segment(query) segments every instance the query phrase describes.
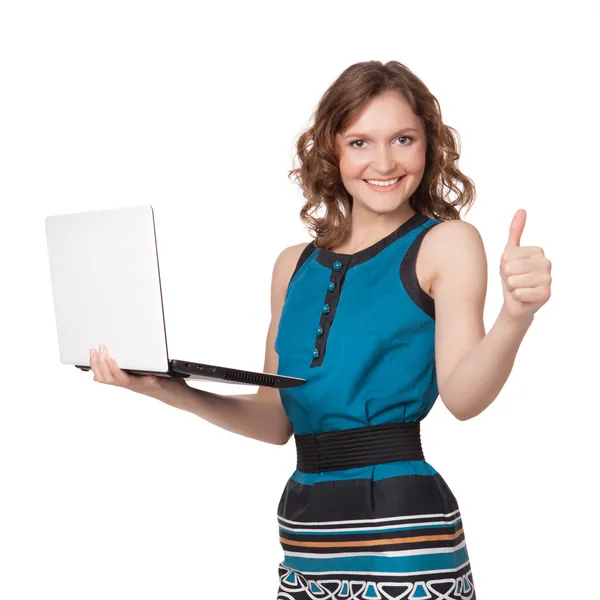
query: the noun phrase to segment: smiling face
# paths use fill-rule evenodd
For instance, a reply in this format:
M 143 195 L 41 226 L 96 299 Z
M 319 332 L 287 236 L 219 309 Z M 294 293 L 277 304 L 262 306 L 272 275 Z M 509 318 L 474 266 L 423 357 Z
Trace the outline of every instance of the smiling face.
M 424 173 L 426 154 L 426 141 L 424 127 L 402 95 L 394 91 L 387 91 L 375 97 L 367 104 L 357 120 L 344 131 L 337 134 L 335 138 L 339 154 L 339 167 L 343 184 L 353 199 L 353 213 L 404 213 L 408 208 L 408 200 L 418 187 Z M 377 187 L 366 182 L 376 180 L 392 180 L 401 177 L 398 183 L 389 187 Z

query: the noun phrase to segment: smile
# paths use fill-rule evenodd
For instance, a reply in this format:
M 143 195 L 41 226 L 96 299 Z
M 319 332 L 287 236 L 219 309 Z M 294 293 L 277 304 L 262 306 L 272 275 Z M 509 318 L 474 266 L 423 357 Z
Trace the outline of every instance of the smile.
M 391 191 L 397 189 L 405 176 L 401 177 L 383 181 L 373 180 L 363 180 L 370 188 L 379 191 Z

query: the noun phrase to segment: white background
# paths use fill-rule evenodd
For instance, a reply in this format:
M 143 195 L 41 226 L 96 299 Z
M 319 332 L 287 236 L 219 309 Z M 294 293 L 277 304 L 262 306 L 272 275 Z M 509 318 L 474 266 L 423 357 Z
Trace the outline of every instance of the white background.
M 520 349 L 511 376 L 491 407 L 467 423 L 455 420 L 439 399 L 421 428 L 425 457 L 449 483 L 460 504 L 477 593 L 480 600 L 596 597 L 598 552 L 598 332 L 598 69 L 592 55 L 597 52 L 598 8 L 594 2 L 480 4 L 392 2 L 212 3 L 204 7 L 196 2 L 33 2 L 3 2 L 0 14 L 0 251 L 2 286 L 0 445 L 0 597 L 7 600 L 42 599 L 276 598 L 277 564 L 282 558 L 275 512 L 284 484 L 296 465 L 293 439 L 284 448 L 237 436 L 151 398 L 92 382 L 92 375 L 59 363 L 44 226 L 46 215 L 150 203 L 155 208 L 170 356 L 262 371 L 265 338 L 270 316 L 270 279 L 274 260 L 285 246 L 311 240 L 298 215 L 304 198 L 289 177 L 295 142 L 325 90 L 348 65 L 365 60 L 399 60 L 413 70 L 441 102 L 443 119 L 462 136 L 460 168 L 475 181 L 479 199 L 465 218 L 479 229 L 487 251 L 489 283 L 484 318 L 489 331 L 503 303 L 498 266 L 515 210 L 525 208 L 528 214 L 521 244 L 541 246 L 553 265 L 552 298 L 538 313 Z M 257 388 L 211 383 L 204 388 L 224 394 L 253 393 Z

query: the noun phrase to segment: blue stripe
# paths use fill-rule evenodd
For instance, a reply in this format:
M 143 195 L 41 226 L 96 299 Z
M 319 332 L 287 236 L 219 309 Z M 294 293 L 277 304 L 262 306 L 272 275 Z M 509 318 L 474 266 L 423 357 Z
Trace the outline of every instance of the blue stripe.
M 297 470 L 292 474 L 291 478 L 300 483 L 306 485 L 312 485 L 317 482 L 336 480 L 355 479 L 366 478 L 375 481 L 397 476 L 414 475 L 434 475 L 438 472 L 426 461 L 416 460 L 414 461 L 405 461 L 379 464 L 365 467 L 317 473 L 305 473 Z
M 366 571 L 371 572 L 389 572 L 407 574 L 428 570 L 446 570 L 455 568 L 469 560 L 466 544 L 463 547 L 453 552 L 433 554 L 421 554 L 408 556 L 390 557 L 373 555 L 369 556 L 340 557 L 330 558 L 324 557 L 310 558 L 285 555 L 284 565 L 299 571 L 312 572 Z

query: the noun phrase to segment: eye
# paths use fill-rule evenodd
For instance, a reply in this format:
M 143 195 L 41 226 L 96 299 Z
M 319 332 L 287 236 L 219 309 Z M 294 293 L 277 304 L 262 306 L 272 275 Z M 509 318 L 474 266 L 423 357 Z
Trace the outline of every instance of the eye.
M 364 143 L 365 140 L 359 139 L 353 141 L 349 143 L 349 146 L 359 149 L 363 147 L 363 146 L 358 147 L 353 145 L 360 142 Z M 395 139 L 407 139 L 411 141 L 411 144 L 413 140 L 414 142 L 414 137 L 410 136 L 399 136 L 399 137 Z M 401 146 L 404 146 L 409 144 L 401 144 Z

